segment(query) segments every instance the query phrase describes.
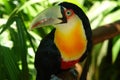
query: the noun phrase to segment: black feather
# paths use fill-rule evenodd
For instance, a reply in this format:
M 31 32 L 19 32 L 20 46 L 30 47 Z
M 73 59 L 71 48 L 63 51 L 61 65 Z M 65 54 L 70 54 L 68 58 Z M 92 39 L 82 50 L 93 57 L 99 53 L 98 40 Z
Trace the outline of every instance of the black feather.
M 60 60 L 61 58 L 59 57 L 61 57 L 58 49 L 57 48 L 54 43 L 54 34 L 55 30 L 54 28 L 50 34 L 49 34 L 43 39 L 42 40 L 37 50 L 35 57 L 35 65 L 37 72 L 37 79 L 35 80 L 49 80 L 51 75 L 51 74 L 55 74 L 59 72 L 57 71 L 60 71 L 60 62 L 61 64 Z

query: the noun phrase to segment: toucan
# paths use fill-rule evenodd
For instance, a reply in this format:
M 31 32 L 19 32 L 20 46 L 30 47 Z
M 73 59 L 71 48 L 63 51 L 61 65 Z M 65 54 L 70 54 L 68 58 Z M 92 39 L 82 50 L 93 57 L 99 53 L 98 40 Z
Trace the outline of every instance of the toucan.
M 75 4 L 68 2 L 62 2 L 61 4 L 55 5 L 44 10 L 36 16 L 32 23 L 31 24 L 31 29 L 38 28 L 51 25 L 54 27 L 49 34 L 48 34 L 42 39 L 38 48 L 35 55 L 35 67 L 37 71 L 37 75 L 36 80 L 51 80 L 51 76 L 59 73 L 62 71 L 67 70 L 71 68 L 77 63 L 83 61 L 91 49 L 92 41 L 91 42 L 92 33 L 88 17 L 85 14 L 80 7 L 79 7 Z

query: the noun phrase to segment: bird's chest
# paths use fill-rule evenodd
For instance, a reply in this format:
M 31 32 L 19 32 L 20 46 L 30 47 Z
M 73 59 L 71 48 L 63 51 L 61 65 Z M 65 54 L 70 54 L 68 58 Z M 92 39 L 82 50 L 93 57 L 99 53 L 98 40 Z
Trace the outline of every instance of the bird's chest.
M 71 30 L 65 32 L 58 30 L 55 31 L 55 34 L 54 41 L 57 47 L 60 52 L 63 64 L 62 62 L 62 64 L 67 66 L 68 64 L 68 67 L 71 66 L 76 63 L 83 54 L 85 52 L 87 44 L 87 42 L 85 34 L 83 28 L 78 25 L 77 25 L 75 26 L 73 27 L 75 28 L 71 28 Z

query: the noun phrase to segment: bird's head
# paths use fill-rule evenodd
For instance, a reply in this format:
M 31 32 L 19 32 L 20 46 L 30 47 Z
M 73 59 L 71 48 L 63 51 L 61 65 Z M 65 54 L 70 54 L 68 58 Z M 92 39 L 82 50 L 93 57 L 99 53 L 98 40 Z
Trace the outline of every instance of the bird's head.
M 73 20 L 72 21 L 72 23 L 77 20 L 76 18 L 80 19 L 81 18 L 82 20 L 82 17 L 86 17 L 87 18 L 83 11 L 77 6 L 74 4 L 66 2 L 62 2 L 64 3 L 61 3 L 58 5 L 50 7 L 46 9 L 36 16 L 32 23 L 30 28 L 32 29 L 37 28 L 43 27 L 44 26 L 53 25 L 54 27 L 63 25 L 68 23 L 69 20 Z M 69 22 L 69 26 L 70 24 L 71 22 Z

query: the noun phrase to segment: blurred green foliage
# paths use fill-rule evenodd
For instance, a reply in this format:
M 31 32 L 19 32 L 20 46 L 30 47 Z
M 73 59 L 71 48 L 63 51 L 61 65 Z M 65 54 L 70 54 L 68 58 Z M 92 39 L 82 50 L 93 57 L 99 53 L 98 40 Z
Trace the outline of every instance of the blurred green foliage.
M 32 31 L 29 30 L 30 24 L 34 17 L 40 12 L 46 8 L 52 6 L 54 2 L 61 2 L 61 0 L 0 0 L 0 80 L 35 80 L 35 76 L 36 74 L 34 66 L 34 54 L 36 49 L 39 44 L 41 39 L 48 33 L 50 32 L 52 28 L 48 26 L 48 27 L 43 28 Z M 118 36 L 100 43 L 94 46 L 93 45 L 92 58 L 92 62 L 90 66 L 89 75 L 89 80 L 118 80 L 120 75 L 120 68 L 119 70 L 120 64 L 120 35 L 118 35 Z M 80 6 L 87 15 L 90 21 L 92 29 L 94 29 L 101 25 L 107 24 L 115 21 L 120 19 L 119 15 L 120 13 L 120 1 L 118 0 L 115 1 L 111 0 L 63 0 L 65 1 L 69 1 L 74 3 Z

